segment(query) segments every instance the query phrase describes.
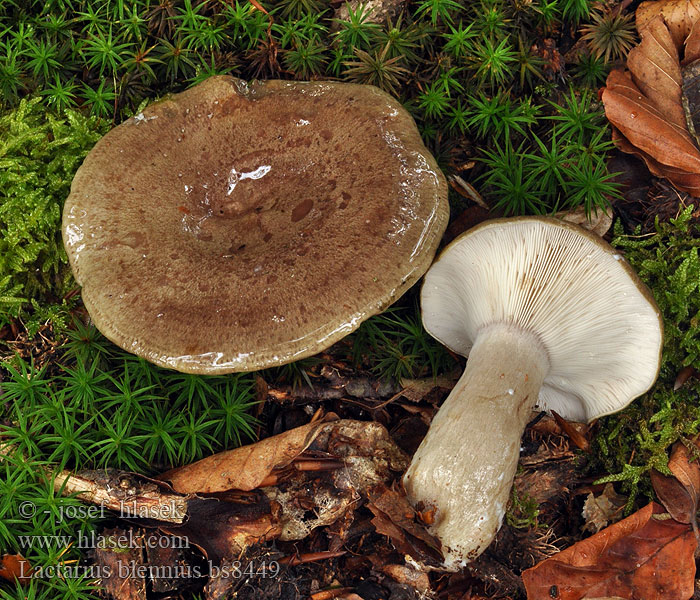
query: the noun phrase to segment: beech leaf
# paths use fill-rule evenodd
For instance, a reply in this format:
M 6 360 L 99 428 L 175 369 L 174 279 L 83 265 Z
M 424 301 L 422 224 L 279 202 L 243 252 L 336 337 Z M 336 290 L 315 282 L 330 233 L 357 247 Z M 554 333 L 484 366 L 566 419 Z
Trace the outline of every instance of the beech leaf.
M 609 75 L 601 96 L 607 118 L 613 126 L 613 138 L 621 150 L 640 156 L 654 175 L 665 177 L 678 189 L 696 196 L 700 194 L 700 151 L 695 135 L 693 116 L 700 102 L 695 68 L 688 65 L 688 59 L 700 56 L 700 5 L 700 0 L 660 0 L 656 2 L 643 2 L 636 11 L 636 23 L 641 39 L 641 43 L 630 51 L 627 62 L 628 70 L 614 69 Z M 685 54 L 684 67 L 682 71 L 681 59 Z
M 585 598 L 617 597 L 629 600 L 687 600 L 693 596 L 695 568 L 694 553 L 697 544 L 691 527 L 669 518 L 660 505 L 652 503 L 627 518 L 547 559 L 536 566 L 523 572 L 528 600 L 579 600 Z
M 657 16 L 662 16 L 668 27 L 676 48 L 680 50 L 694 25 L 700 18 L 700 0 L 655 0 L 641 3 L 636 12 L 636 21 L 637 29 L 641 31 L 649 21 Z
M 636 85 L 654 106 L 667 108 L 666 119 L 682 128 L 686 125 L 681 103 L 681 70 L 678 53 L 663 18 L 659 16 L 651 20 L 644 29 L 640 30 L 641 43 L 630 51 L 627 60 L 627 66 Z

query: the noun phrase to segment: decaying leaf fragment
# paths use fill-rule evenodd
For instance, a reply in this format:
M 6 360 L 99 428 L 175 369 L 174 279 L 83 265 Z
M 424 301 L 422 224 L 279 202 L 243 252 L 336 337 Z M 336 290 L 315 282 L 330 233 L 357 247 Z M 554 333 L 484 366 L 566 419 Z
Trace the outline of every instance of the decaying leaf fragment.
M 586 531 L 590 531 L 596 533 L 613 521 L 619 519 L 626 501 L 624 497 L 616 493 L 612 483 L 608 483 L 601 494 L 597 496 L 590 492 L 583 506 L 582 515 L 586 522 L 583 528 Z
M 697 544 L 690 526 L 671 519 L 659 504 L 651 503 L 631 516 L 564 550 L 523 573 L 528 600 L 579 600 L 585 598 L 619 597 L 629 600 L 687 600 L 693 596 L 695 568 L 694 553 Z
M 342 419 L 313 422 L 247 446 L 214 455 L 187 466 L 164 473 L 160 478 L 171 482 L 177 492 L 191 494 L 216 494 L 216 498 L 190 500 L 189 522 L 181 527 L 173 527 L 167 531 L 190 537 L 209 555 L 220 558 L 241 552 L 254 543 L 277 538 L 287 541 L 304 538 L 315 528 L 333 523 L 377 485 L 385 484 L 392 478 L 391 472 L 400 473 L 408 466 L 408 457 L 394 444 L 385 428 L 378 423 Z M 248 492 L 249 507 L 242 513 L 242 495 Z M 230 532 L 226 535 L 215 533 L 223 528 Z
M 662 0 L 642 3 L 636 12 L 636 25 L 641 37 L 641 43 L 628 53 L 627 70 L 616 69 L 611 72 L 601 95 L 607 118 L 613 126 L 613 138 L 624 152 L 632 153 L 643 159 L 653 174 L 670 180 L 676 188 L 696 196 L 700 195 L 700 151 L 692 133 L 694 129 L 688 107 L 688 86 L 684 87 L 684 74 L 683 69 L 700 56 L 700 6 L 698 0 Z
M 406 498 L 405 492 L 389 489 L 385 486 L 379 485 L 370 494 L 368 506 L 374 515 L 372 522 L 378 533 L 388 536 L 398 551 L 411 556 L 427 565 L 436 566 L 441 565 L 443 560 L 440 542 L 436 537 L 429 533 L 426 526 L 418 521 L 417 514 Z

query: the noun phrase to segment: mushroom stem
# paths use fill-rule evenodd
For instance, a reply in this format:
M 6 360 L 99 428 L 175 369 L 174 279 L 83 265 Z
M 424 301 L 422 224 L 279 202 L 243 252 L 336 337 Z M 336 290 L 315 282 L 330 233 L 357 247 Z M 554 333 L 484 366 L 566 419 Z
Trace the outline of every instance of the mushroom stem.
M 519 457 L 521 438 L 549 367 L 548 353 L 536 335 L 512 325 L 494 325 L 483 329 L 478 335 L 470 353 L 465 372 L 434 418 L 428 433 L 416 452 L 403 480 L 410 501 L 436 507 L 436 517 L 432 530 L 442 542 L 446 570 L 457 570 L 482 552 L 492 540 L 502 523 Z

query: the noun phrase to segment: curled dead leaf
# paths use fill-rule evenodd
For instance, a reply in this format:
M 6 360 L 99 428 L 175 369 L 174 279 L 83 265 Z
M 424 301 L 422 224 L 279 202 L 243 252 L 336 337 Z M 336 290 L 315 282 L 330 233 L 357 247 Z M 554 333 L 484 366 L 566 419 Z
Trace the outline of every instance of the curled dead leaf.
M 656 0 L 641 3 L 636 12 L 636 24 L 638 30 L 645 28 L 650 20 L 658 16 L 662 17 L 667 24 L 675 46 L 681 48 L 694 26 L 700 18 L 700 0 Z
M 674 391 L 676 391 L 682 387 L 691 377 L 697 375 L 695 368 L 691 366 L 686 366 L 679 371 L 673 386 Z
M 170 482 L 175 490 L 181 493 L 214 493 L 234 489 L 249 491 L 258 488 L 274 470 L 286 467 L 310 445 L 323 427 L 325 422 L 314 422 L 262 440 L 256 443 L 213 455 L 191 464 L 171 470 L 159 476 L 161 480 Z
M 399 491 L 379 485 L 370 494 L 368 507 L 374 515 L 372 522 L 378 533 L 388 536 L 398 551 L 410 555 L 424 564 L 435 566 L 442 564 L 443 558 L 441 553 L 439 540 L 427 531 L 427 526 L 420 522 L 414 509 L 408 501 L 403 490 Z
M 653 174 L 668 179 L 678 189 L 696 196 L 700 195 L 700 153 L 687 117 L 687 102 L 688 85 L 684 89 L 682 65 L 686 64 L 688 56 L 700 56 L 700 26 L 695 26 L 700 20 L 700 0 L 663 0 L 656 2 L 643 2 L 636 12 L 636 23 L 641 39 L 640 44 L 629 52 L 627 70 L 615 69 L 611 71 L 601 95 L 607 118 L 613 126 L 613 138 L 622 151 L 632 153 L 643 159 Z

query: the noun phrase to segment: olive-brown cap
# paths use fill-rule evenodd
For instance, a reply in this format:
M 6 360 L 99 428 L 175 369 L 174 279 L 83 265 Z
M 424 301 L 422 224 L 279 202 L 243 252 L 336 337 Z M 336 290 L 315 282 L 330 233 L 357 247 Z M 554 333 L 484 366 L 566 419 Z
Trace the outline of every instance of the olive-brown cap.
M 413 120 L 397 101 L 374 87 L 348 84 L 270 81 L 250 83 L 218 75 L 184 92 L 154 104 L 108 133 L 91 151 L 76 174 L 63 213 L 63 239 L 86 306 L 96 326 L 113 342 L 159 365 L 194 373 L 220 373 L 251 370 L 288 362 L 320 352 L 396 300 L 429 267 L 448 219 L 447 188 L 443 175 L 422 142 Z

